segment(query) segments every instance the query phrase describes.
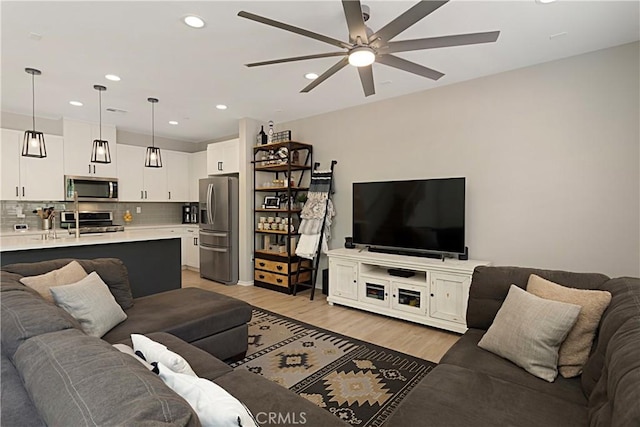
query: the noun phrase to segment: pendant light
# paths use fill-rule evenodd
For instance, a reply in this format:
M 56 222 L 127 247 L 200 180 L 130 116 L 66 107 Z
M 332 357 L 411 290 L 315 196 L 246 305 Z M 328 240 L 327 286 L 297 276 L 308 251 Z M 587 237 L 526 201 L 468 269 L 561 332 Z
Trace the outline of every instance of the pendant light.
M 147 147 L 145 161 L 145 167 L 149 167 L 158 168 L 162 167 L 162 162 L 161 157 L 160 148 L 155 146 L 154 139 L 155 141 L 154 132 L 154 104 L 158 103 L 158 99 L 154 98 L 148 98 L 147 100 L 151 103 L 152 107 L 152 146 Z
M 47 157 L 44 134 L 35 130 L 35 92 L 34 79 L 35 75 L 41 75 L 41 71 L 33 68 L 25 68 L 25 72 L 32 75 L 32 114 L 33 126 L 32 130 L 26 130 L 24 136 L 22 148 L 22 156 L 28 157 L 43 158 Z
M 102 140 L 101 127 L 101 93 L 107 89 L 105 86 L 99 85 L 92 86 L 99 92 L 99 139 L 94 140 L 93 143 L 91 157 L 91 162 L 94 163 L 105 163 L 103 164 L 111 163 L 111 159 L 110 155 L 109 144 L 107 140 Z

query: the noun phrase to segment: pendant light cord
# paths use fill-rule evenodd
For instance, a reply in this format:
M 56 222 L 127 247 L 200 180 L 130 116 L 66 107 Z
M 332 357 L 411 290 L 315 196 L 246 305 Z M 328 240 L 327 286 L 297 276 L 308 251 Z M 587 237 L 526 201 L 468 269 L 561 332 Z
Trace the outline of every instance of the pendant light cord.
M 101 129 L 102 128 L 101 123 L 101 92 L 103 91 L 99 90 L 99 134 L 100 144 L 102 144 L 102 140 Z
M 32 118 L 33 130 L 34 132 L 36 128 L 35 125 L 35 93 L 34 74 L 32 74 Z
M 152 145 L 155 149 L 154 139 L 155 141 L 155 134 L 154 130 L 155 128 L 154 119 L 155 115 L 154 110 L 154 104 L 156 104 L 152 102 Z

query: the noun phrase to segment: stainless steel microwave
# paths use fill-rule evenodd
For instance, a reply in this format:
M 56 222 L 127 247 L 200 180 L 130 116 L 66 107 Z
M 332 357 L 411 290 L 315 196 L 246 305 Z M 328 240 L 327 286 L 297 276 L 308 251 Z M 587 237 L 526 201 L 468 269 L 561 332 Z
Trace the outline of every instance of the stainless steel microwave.
M 67 176 L 65 178 L 65 201 L 74 201 L 74 192 L 78 192 L 78 201 L 118 201 L 118 180 L 114 178 L 86 177 L 76 176 Z

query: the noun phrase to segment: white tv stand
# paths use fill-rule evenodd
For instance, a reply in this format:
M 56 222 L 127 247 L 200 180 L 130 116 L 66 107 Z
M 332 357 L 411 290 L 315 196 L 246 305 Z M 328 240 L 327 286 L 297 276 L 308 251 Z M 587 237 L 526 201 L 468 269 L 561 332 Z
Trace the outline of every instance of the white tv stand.
M 357 249 L 335 249 L 328 252 L 329 264 L 329 295 L 327 299 L 330 305 L 337 304 L 373 312 L 464 334 L 467 329 L 465 318 L 472 273 L 476 266 L 491 264 L 483 261 L 463 261 L 451 259 L 444 260 L 364 251 Z M 389 274 L 388 269 L 398 269 L 409 270 L 415 274 L 411 277 L 400 277 Z

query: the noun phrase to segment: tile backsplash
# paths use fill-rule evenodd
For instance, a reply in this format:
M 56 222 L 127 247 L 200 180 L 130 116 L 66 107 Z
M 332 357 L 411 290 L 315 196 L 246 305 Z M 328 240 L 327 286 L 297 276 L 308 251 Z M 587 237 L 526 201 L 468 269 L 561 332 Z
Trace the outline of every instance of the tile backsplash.
M 176 224 L 180 224 L 182 219 L 182 206 L 187 203 L 167 202 L 147 202 L 143 203 L 127 202 L 79 202 L 80 211 L 113 211 L 114 224 L 124 225 L 123 215 L 127 209 L 132 213 L 133 220 L 129 225 L 135 226 Z M 42 230 L 41 219 L 32 211 L 42 208 L 54 207 L 56 211 L 56 228 L 59 228 L 60 210 L 73 210 L 73 202 L 32 201 L 28 202 L 16 201 L 0 201 L 0 232 L 13 231 L 14 224 L 28 224 L 30 230 Z M 16 215 L 22 211 L 24 218 L 20 218 Z M 141 213 L 136 213 L 136 207 L 141 207 Z

